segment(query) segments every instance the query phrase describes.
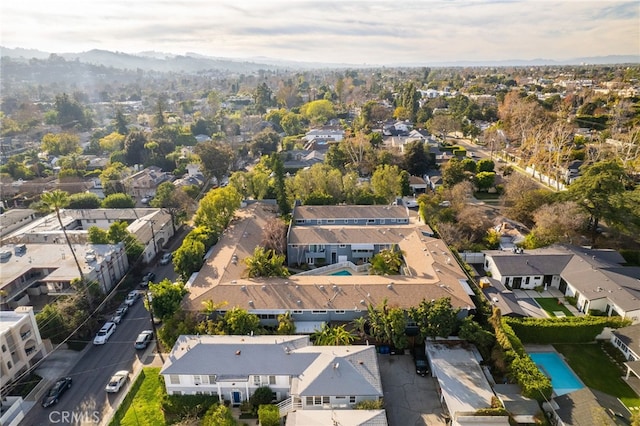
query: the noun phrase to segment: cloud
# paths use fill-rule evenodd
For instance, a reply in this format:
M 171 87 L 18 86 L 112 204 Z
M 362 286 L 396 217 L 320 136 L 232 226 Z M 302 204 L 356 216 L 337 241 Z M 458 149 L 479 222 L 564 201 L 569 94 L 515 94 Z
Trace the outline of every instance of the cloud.
M 236 57 L 270 56 L 275 58 L 335 62 L 374 63 L 414 62 L 418 59 L 447 60 L 494 60 L 543 58 L 556 59 L 615 54 L 638 54 L 640 50 L 640 6 L 637 1 L 523 0 L 453 0 L 407 1 L 355 0 L 346 1 L 264 0 L 239 1 L 223 0 L 95 0 L 81 2 L 77 0 L 24 0 L 2 5 L 2 43 L 9 47 L 25 47 L 57 52 L 78 51 L 99 48 L 129 52 L 148 50 L 182 53 L 189 51 L 212 55 L 228 55 Z

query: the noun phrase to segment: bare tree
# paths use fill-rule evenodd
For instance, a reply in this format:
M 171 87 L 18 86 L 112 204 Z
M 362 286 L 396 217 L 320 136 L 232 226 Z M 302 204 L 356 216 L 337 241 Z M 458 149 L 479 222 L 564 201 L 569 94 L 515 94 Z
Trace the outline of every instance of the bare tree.
M 287 226 L 285 222 L 278 218 L 274 218 L 267 222 L 264 229 L 262 244 L 265 248 L 274 250 L 278 254 L 284 254 L 286 247 L 286 240 Z

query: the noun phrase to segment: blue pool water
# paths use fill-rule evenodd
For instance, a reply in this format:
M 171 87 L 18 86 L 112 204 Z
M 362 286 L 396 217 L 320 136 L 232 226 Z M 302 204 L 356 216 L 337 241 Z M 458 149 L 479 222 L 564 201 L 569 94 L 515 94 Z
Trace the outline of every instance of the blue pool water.
M 343 270 L 336 272 L 329 275 L 336 276 L 351 276 L 352 274 L 347 270 Z
M 583 388 L 584 386 L 574 373 L 559 355 L 555 352 L 536 352 L 528 354 L 544 374 L 551 378 L 552 386 L 556 395 L 560 396 Z

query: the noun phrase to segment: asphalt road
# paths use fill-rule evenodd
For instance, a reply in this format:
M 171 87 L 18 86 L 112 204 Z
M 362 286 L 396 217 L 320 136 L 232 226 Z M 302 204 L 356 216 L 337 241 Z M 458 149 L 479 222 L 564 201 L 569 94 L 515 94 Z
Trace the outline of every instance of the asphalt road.
M 118 370 L 132 370 L 133 363 L 137 356 L 142 355 L 143 351 L 136 351 L 133 344 L 137 336 L 143 329 L 151 329 L 149 314 L 143 306 L 142 297 L 131 308 L 108 341 L 105 345 L 91 347 L 68 374 L 73 380 L 73 385 L 60 399 L 59 403 L 49 408 L 44 408 L 37 404 L 20 424 L 25 425 L 49 425 L 53 424 L 70 425 L 98 424 L 105 418 L 119 394 L 107 394 L 104 389 L 110 377 Z M 125 388 L 119 392 L 126 392 Z
M 62 396 L 57 405 L 43 409 L 39 400 L 20 424 L 25 426 L 56 425 L 89 425 L 104 424 L 111 411 L 117 408 L 117 404 L 121 400 L 120 396 L 128 391 L 131 380 L 116 394 L 107 394 L 104 389 L 109 379 L 116 371 L 125 370 L 132 372 L 134 361 L 146 351 L 136 351 L 133 345 L 139 333 L 144 330 L 152 329 L 149 312 L 144 308 L 143 295 L 132 305 L 126 315 L 105 345 L 95 346 L 89 341 L 90 346 L 69 373 L 60 372 L 60 376 L 70 376 L 73 380 L 72 387 Z M 162 266 L 158 264 L 152 267 L 147 267 L 144 272 L 152 269 L 156 274 L 156 282 L 166 277 L 174 281 L 176 276 L 172 264 Z

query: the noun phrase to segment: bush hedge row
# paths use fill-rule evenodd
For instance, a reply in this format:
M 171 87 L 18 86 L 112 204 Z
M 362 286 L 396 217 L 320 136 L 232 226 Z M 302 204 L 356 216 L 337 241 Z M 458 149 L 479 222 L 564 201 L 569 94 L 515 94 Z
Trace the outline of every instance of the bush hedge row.
M 631 321 L 616 317 L 584 316 L 582 317 L 548 318 L 505 318 L 506 323 L 511 327 L 521 342 L 537 344 L 570 343 L 586 343 L 593 342 L 598 334 L 602 333 L 604 327 L 619 328 L 630 324 Z
M 550 379 L 543 374 L 525 351 L 522 343 L 514 331 L 505 320 L 501 318 L 499 309 L 495 309 L 494 313 L 490 321 L 494 328 L 497 343 L 502 349 L 510 378 L 520 385 L 523 395 L 541 402 L 551 397 L 552 388 Z

